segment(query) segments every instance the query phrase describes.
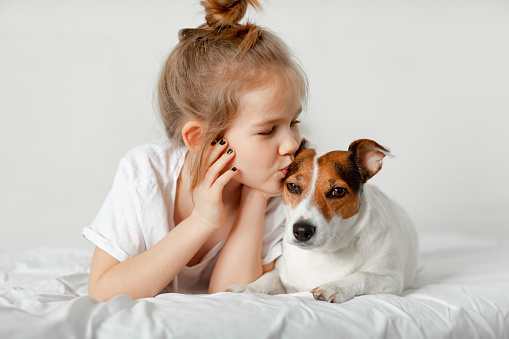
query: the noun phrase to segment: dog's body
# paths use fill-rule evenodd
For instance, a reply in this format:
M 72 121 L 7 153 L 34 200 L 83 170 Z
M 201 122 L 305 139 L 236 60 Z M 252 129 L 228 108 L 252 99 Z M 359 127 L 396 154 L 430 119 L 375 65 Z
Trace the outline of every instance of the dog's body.
M 314 149 L 304 149 L 298 153 L 287 174 L 283 195 L 287 217 L 282 256 L 278 259 L 274 269 L 247 286 L 235 285 L 228 289 L 234 292 L 259 292 L 271 294 L 311 291 L 316 299 L 332 302 L 343 302 L 358 295 L 384 293 L 399 294 L 414 280 L 417 264 L 417 237 L 411 221 L 401 207 L 387 197 L 376 187 L 363 184 L 381 169 L 383 156 L 390 155 L 389 151 L 373 141 L 363 139 L 351 144 L 348 152 L 335 150 L 319 157 Z

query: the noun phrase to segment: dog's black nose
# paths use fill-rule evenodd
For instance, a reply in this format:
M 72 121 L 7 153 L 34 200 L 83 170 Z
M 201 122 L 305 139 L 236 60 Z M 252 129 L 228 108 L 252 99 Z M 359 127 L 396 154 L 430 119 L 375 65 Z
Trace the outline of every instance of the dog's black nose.
M 306 223 L 302 222 L 297 222 L 299 223 L 295 223 L 293 227 L 293 231 L 294 237 L 298 240 L 302 242 L 307 241 L 312 238 L 315 233 L 316 227 Z

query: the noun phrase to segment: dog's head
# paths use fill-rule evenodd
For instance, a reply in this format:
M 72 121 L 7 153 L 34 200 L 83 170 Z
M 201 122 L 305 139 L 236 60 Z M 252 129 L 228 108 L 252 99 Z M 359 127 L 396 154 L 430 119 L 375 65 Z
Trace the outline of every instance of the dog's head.
M 326 251 L 335 251 L 349 244 L 353 235 L 351 231 L 360 207 L 360 198 L 364 183 L 380 171 L 382 164 L 382 159 L 387 155 L 391 156 L 390 151 L 372 140 L 363 139 L 352 142 L 348 151 L 333 151 L 319 156 L 315 149 L 301 147 L 289 169 L 284 183 L 283 198 L 287 220 L 286 231 L 288 243 L 304 248 L 315 249 L 322 249 Z

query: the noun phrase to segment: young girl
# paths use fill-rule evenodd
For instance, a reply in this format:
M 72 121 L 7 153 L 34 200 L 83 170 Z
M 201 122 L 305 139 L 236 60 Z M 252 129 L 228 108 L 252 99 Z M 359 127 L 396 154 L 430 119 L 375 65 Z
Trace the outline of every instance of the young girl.
M 280 242 L 284 217 L 281 196 L 283 178 L 301 142 L 298 120 L 307 91 L 305 75 L 292 58 L 285 44 L 273 34 L 251 23 L 239 24 L 248 6 L 259 7 L 257 0 L 204 0 L 207 23 L 195 29 L 180 30 L 178 44 L 169 56 L 162 71 L 159 86 L 159 107 L 168 138 L 135 148 L 121 160 L 112 189 L 93 223 L 83 231 L 83 236 L 96 245 L 89 280 L 89 294 L 101 302 L 125 293 L 135 299 L 154 296 L 160 292 L 201 293 L 224 291 L 229 285 L 250 283 L 274 266 L 274 261 L 281 253 Z

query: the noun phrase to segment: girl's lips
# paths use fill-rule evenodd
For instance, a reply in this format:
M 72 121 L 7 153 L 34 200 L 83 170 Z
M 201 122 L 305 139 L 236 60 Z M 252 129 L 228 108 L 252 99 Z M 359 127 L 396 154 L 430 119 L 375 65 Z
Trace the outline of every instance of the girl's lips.
M 282 175 L 286 177 L 288 170 L 288 168 L 291 166 L 288 166 L 284 168 L 281 170 L 281 173 L 284 174 Z

